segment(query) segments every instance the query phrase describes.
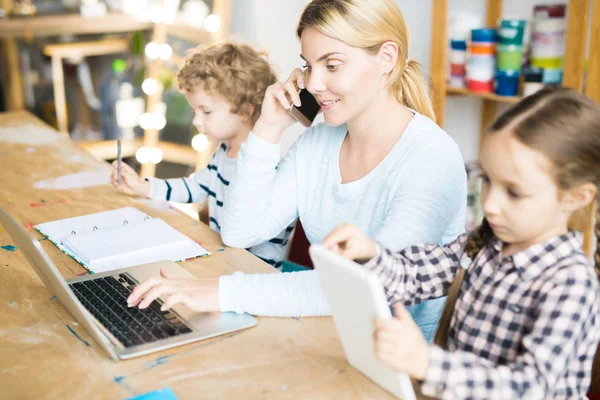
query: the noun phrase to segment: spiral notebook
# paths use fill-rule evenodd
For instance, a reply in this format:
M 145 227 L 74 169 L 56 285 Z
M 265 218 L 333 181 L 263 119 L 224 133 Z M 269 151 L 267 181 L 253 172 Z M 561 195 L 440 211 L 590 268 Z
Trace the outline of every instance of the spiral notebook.
M 35 225 L 34 228 L 51 241 L 62 251 L 76 260 L 93 273 L 98 273 L 131 266 L 164 260 L 178 262 L 194 258 L 210 255 L 208 251 L 186 236 L 181 233 L 159 218 L 153 218 L 135 208 L 128 207 L 114 210 L 102 212 Z

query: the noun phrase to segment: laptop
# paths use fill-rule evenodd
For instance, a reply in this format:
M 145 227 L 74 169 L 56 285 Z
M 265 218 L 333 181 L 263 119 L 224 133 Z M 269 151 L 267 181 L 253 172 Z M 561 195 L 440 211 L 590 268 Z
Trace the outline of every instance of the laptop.
M 406 400 L 415 400 L 416 396 L 409 376 L 395 371 L 376 358 L 374 350 L 374 325 L 373 321 L 375 317 L 392 318 L 391 312 L 381 283 L 376 275 L 356 263 L 345 258 L 327 249 L 321 245 L 313 245 L 308 249 L 333 314 L 333 319 L 341 341 L 348 363 L 384 389 L 397 397 Z
M 182 305 L 177 305 L 167 312 L 160 311 L 162 300 L 154 301 L 148 309 L 141 310 L 136 307 L 131 308 L 127 307 L 126 300 L 134 286 L 152 276 L 159 276 L 159 271 L 162 267 L 172 274 L 184 278 L 195 277 L 173 261 L 163 261 L 146 264 L 65 280 L 36 239 L 31 238 L 22 225 L 15 220 L 4 210 L 0 207 L 0 221 L 42 281 L 72 315 L 88 332 L 101 347 L 115 360 L 132 358 L 243 329 L 256 325 L 257 320 L 248 314 L 226 313 L 201 313 L 193 311 Z

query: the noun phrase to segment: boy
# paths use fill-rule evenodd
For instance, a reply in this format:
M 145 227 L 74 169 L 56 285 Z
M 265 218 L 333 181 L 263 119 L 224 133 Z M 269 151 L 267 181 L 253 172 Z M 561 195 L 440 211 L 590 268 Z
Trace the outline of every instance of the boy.
M 207 167 L 198 171 L 191 176 L 164 180 L 153 178 L 143 180 L 129 165 L 123 164 L 121 168 L 121 185 L 118 184 L 117 162 L 113 163 L 112 183 L 115 188 L 127 194 L 186 203 L 198 203 L 207 200 L 210 219 L 210 228 L 220 233 L 226 189 L 235 173 L 236 159 L 239 150 L 260 114 L 264 94 L 268 86 L 277 81 L 276 74 L 262 55 L 247 45 L 228 43 L 224 43 L 205 47 L 200 47 L 186 57 L 185 64 L 177 75 L 178 85 L 194 112 L 193 125 L 202 133 L 221 143 Z M 266 242 L 253 246 L 248 250 L 275 268 L 280 268 L 294 224 L 292 224 L 275 237 Z

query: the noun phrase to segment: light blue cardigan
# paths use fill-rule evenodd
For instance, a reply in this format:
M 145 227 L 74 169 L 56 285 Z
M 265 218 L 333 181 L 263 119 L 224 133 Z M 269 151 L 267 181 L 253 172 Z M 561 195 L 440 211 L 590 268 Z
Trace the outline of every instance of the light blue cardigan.
M 466 174 L 463 160 L 457 145 L 446 133 L 427 117 L 416 113 L 401 137 L 383 160 L 364 178 L 342 185 L 339 169 L 339 153 L 348 128 L 344 125 L 336 127 L 319 124 L 303 133 L 280 163 L 279 146 L 251 134 L 240 150 L 235 177 L 228 189 L 221 232 L 224 243 L 234 247 L 250 247 L 274 237 L 299 216 L 310 243 L 320 243 L 338 224 L 346 222 L 356 225 L 373 238 L 392 250 L 400 250 L 412 244 L 450 242 L 464 231 L 466 208 Z M 230 275 L 220 278 L 219 299 L 222 311 L 241 311 L 263 316 L 295 316 L 328 315 L 330 311 L 315 271 L 286 274 Z M 431 340 L 445 299 L 435 299 L 409 309 L 427 338 Z

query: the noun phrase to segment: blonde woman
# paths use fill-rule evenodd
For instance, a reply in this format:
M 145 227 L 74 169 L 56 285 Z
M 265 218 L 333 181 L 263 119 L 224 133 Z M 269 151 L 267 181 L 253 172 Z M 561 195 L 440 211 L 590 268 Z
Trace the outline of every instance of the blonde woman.
M 408 58 L 408 28 L 394 0 L 315 0 L 308 4 L 301 17 L 297 30 L 305 63 L 304 70 L 294 70 L 286 82 L 273 84 L 267 89 L 260 116 L 239 154 L 236 176 L 229 188 L 221 234 L 226 245 L 247 248 L 274 236 L 299 217 L 311 243 L 320 243 L 336 225 L 346 221 L 357 225 L 380 242 L 394 249 L 400 249 L 417 242 L 447 243 L 463 232 L 466 206 L 466 174 L 459 149 L 449 136 L 432 121 L 434 117 L 426 85 L 417 63 Z M 159 295 L 179 293 L 166 302 L 166 308 L 179 301 L 197 310 L 235 311 L 268 316 L 304 316 L 329 315 L 330 311 L 315 271 L 293 273 L 245 275 L 239 272 L 219 279 L 184 282 L 159 278 L 140 285 L 131 298 L 131 303 L 146 307 Z M 295 122 L 288 111 L 292 102 L 299 105 L 298 88 L 305 88 L 314 95 L 321 105 L 326 123 L 314 126 L 303 133 L 282 161 L 279 156 L 279 143 L 284 130 Z M 411 310 L 427 336 L 432 337 L 444 300 L 439 298 Z

